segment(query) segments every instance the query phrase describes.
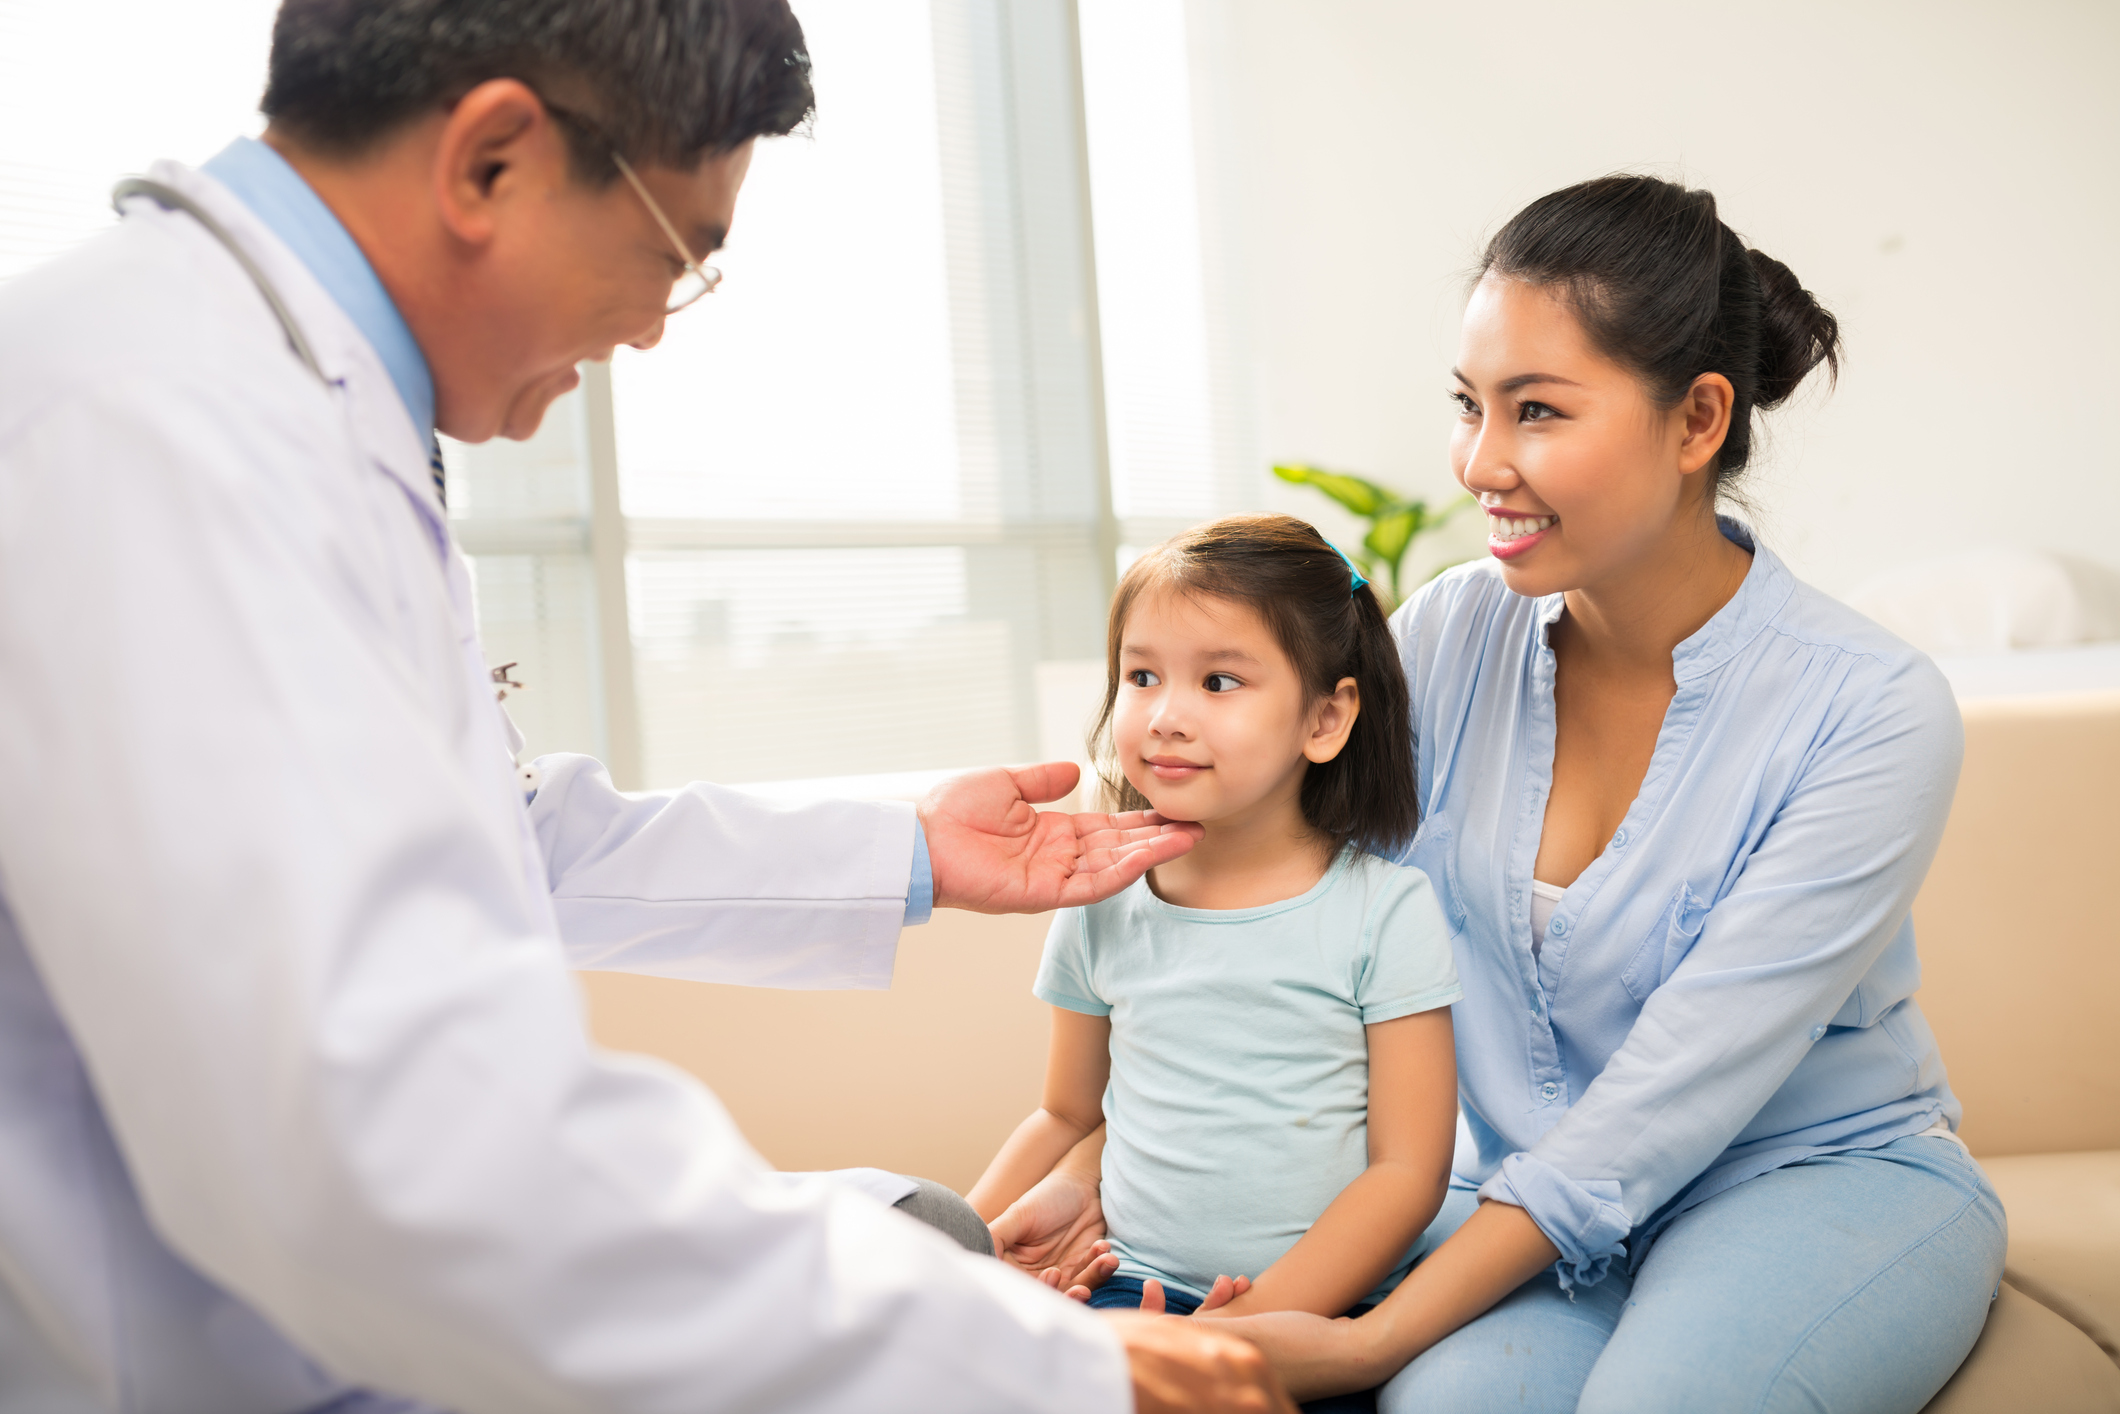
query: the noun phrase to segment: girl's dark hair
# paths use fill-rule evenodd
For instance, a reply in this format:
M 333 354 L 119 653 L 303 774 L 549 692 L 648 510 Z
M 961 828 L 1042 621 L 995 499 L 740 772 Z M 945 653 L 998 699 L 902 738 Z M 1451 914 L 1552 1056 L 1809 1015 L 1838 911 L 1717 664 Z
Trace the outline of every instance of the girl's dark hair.
M 1752 248 L 1719 219 L 1713 194 L 1644 175 L 1613 175 L 1579 184 L 1537 199 L 1514 216 L 1489 243 L 1476 270 L 1559 290 L 1601 352 L 1638 374 L 1658 405 L 1674 407 L 1701 374 L 1720 373 L 1735 390 L 1729 429 L 1714 470 L 1718 490 L 1741 472 L 1751 455 L 1751 412 L 1779 405 L 1822 362 L 1837 382 L 1841 345 L 1837 321 L 1783 264 Z
M 1131 610 L 1146 592 L 1165 590 L 1241 603 L 1259 614 L 1293 664 L 1304 687 L 1318 696 L 1330 695 L 1343 677 L 1356 680 L 1360 709 L 1347 742 L 1335 760 L 1310 764 L 1299 796 L 1305 821 L 1341 846 L 1349 844 L 1386 856 L 1411 840 L 1419 820 L 1406 678 L 1381 606 L 1370 588 L 1352 589 L 1352 569 L 1313 526 L 1287 515 L 1232 516 L 1180 534 L 1147 552 L 1126 571 L 1115 593 L 1109 618 L 1107 690 L 1089 742 L 1103 782 L 1122 810 L 1152 808 L 1119 769 L 1111 729 L 1118 689 L 1122 635 Z

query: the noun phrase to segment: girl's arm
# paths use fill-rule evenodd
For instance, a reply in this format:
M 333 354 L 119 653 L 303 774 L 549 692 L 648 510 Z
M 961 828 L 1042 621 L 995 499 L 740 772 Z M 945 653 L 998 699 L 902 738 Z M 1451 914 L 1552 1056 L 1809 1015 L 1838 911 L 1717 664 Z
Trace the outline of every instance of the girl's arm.
M 1102 1098 L 1109 1076 L 1110 1019 L 1055 1007 L 1042 1105 L 1016 1128 L 967 1197 L 983 1221 L 991 1224 L 1020 1196 L 1048 1174 L 1075 1147 L 1103 1123 Z
M 1448 1185 L 1457 1111 L 1454 1051 L 1449 1007 L 1438 1008 L 1366 1026 L 1369 1063 L 1368 1167 L 1349 1184 L 1291 1249 L 1253 1281 L 1249 1290 L 1208 1314 L 1218 1317 L 1287 1310 L 1335 1316 L 1357 1303 L 1389 1273 L 1439 1210 Z

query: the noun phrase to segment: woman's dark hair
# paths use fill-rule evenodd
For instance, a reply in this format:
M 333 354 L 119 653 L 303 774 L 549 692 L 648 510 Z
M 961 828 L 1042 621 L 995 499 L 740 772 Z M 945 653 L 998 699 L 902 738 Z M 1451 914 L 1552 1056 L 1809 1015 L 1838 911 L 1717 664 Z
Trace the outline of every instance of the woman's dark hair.
M 588 109 L 595 132 L 562 122 L 574 176 L 599 187 L 617 178 L 610 145 L 632 160 L 688 169 L 706 154 L 728 151 L 755 137 L 789 133 L 812 112 L 814 101 L 802 29 L 784 0 L 284 0 L 275 20 L 263 112 L 298 140 L 338 156 L 357 154 L 406 121 L 451 104 L 478 84 L 497 78 L 518 78 L 549 101 Z
M 1333 840 L 1387 856 L 1412 839 L 1419 816 L 1406 678 L 1381 606 L 1370 588 L 1352 589 L 1352 568 L 1313 526 L 1288 515 L 1233 516 L 1185 532 L 1148 551 L 1127 570 L 1114 595 L 1108 626 L 1108 687 L 1089 742 L 1103 782 L 1122 810 L 1151 808 L 1118 766 L 1111 729 L 1119 685 L 1122 635 L 1129 615 L 1143 595 L 1160 590 L 1224 600 L 1250 607 L 1266 623 L 1309 692 L 1327 697 L 1342 678 L 1353 677 L 1359 690 L 1360 708 L 1348 740 L 1335 760 L 1309 765 L 1299 797 L 1305 821 Z
M 1719 490 L 1750 460 L 1752 411 L 1777 406 L 1822 362 L 1837 381 L 1841 344 L 1837 321 L 1783 264 L 1752 248 L 1719 219 L 1714 195 L 1645 175 L 1613 175 L 1572 186 L 1537 199 L 1514 216 L 1488 244 L 1475 276 L 1494 275 L 1559 290 L 1601 352 L 1639 376 L 1658 405 L 1674 407 L 1701 374 L 1720 373 L 1735 390 L 1729 430 L 1714 469 Z

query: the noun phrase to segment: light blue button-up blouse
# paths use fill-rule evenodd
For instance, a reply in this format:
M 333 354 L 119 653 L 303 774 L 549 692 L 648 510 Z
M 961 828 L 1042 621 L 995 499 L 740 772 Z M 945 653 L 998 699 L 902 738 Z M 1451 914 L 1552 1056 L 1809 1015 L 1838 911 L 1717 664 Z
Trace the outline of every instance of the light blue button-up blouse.
M 1884 1144 L 1959 1115 L 1933 1035 L 1912 998 L 1920 975 L 1909 911 L 1944 829 L 1962 755 L 1962 722 L 1949 686 L 1926 656 L 1796 578 L 1742 526 L 1726 519 L 1723 532 L 1754 555 L 1736 597 L 1673 653 L 1676 689 L 1638 796 L 1607 846 L 1559 901 L 1537 957 L 1530 944 L 1531 881 L 1553 769 L 1555 659 L 1546 636 L 1564 601 L 1512 594 L 1492 561 L 1454 570 L 1424 588 L 1393 617 L 1412 694 L 1424 823 L 1404 858 L 1429 874 L 1450 924 L 1465 997 L 1455 1008 L 1463 1119 L 1454 1172 L 1488 1197 L 1523 1206 L 1560 1250 L 1563 1283 L 1600 1281 L 1613 1259 L 1637 1261 L 1670 1217 L 1748 1178 L 1819 1153 Z

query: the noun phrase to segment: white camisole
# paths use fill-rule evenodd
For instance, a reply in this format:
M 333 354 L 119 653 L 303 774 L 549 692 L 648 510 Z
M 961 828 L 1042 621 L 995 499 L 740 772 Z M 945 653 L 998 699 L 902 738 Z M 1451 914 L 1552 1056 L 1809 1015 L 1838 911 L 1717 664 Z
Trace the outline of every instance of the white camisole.
M 1554 913 L 1565 892 L 1563 888 L 1534 878 L 1532 882 L 1531 917 L 1531 948 L 1535 958 L 1540 954 L 1544 938 Z

